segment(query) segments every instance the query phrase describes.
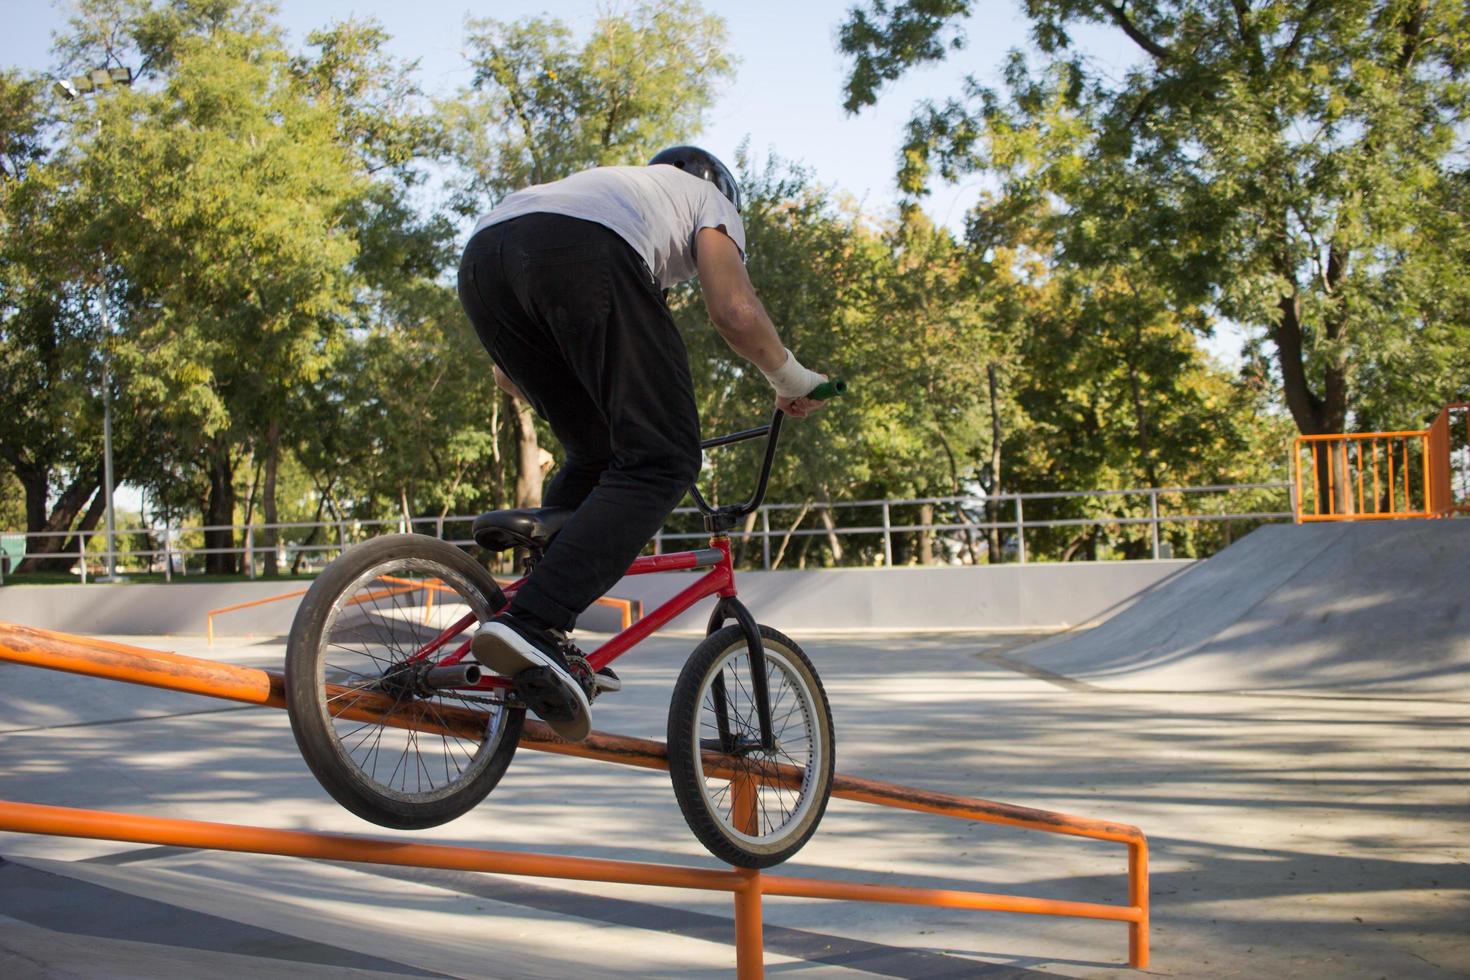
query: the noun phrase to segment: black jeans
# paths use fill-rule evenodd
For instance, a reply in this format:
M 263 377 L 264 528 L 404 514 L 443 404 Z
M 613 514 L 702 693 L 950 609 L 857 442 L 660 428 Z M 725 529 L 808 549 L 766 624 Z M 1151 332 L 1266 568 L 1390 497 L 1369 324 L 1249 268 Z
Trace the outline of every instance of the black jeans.
M 570 630 L 579 613 L 615 584 L 684 495 L 700 469 L 699 426 L 686 350 L 656 281 L 639 255 L 619 235 L 595 223 L 553 214 L 531 214 L 480 230 L 469 242 L 459 269 L 458 290 L 463 308 L 494 361 L 517 384 L 563 445 L 567 457 L 544 494 L 543 505 L 576 509 L 512 604 L 512 612 L 527 612 L 551 626 Z

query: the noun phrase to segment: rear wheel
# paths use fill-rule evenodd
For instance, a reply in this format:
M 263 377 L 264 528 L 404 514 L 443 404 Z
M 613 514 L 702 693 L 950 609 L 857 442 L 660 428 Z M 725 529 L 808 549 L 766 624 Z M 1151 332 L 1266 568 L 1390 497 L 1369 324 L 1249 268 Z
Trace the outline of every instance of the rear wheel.
M 785 861 L 804 845 L 819 824 L 830 796 L 834 762 L 834 737 L 829 704 L 814 667 L 795 642 L 772 628 L 761 626 L 774 745 L 763 749 L 752 682 L 751 659 L 743 630 L 732 624 L 707 637 L 689 657 L 674 689 L 668 723 L 668 748 L 671 780 L 683 814 L 693 833 L 714 855 L 732 865 L 761 869 Z
M 285 674 L 288 709 L 295 740 L 313 774 L 334 799 L 358 816 L 385 827 L 415 829 L 439 825 L 460 816 L 480 802 L 501 779 L 517 747 L 525 710 L 507 707 L 497 694 L 431 687 L 424 672 L 465 643 L 476 623 L 489 619 L 505 602 L 490 574 L 453 545 L 422 535 L 390 535 L 362 543 L 340 556 L 313 584 L 297 613 L 288 642 Z M 411 661 L 416 652 L 441 639 L 445 642 L 429 657 Z

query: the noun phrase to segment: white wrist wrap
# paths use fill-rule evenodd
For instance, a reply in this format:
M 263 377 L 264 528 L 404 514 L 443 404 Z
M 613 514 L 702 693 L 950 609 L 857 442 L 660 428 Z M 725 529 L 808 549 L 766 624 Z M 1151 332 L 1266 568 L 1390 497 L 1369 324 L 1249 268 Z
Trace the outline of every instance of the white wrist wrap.
M 795 398 L 805 396 L 820 384 L 823 379 L 821 375 L 802 366 L 791 351 L 787 348 L 785 361 L 776 371 L 762 372 L 780 398 Z

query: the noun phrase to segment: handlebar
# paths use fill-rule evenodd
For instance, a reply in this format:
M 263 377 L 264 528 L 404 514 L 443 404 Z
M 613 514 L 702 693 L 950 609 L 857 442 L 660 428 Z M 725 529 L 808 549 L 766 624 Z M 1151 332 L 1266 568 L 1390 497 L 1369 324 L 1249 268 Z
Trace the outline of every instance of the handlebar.
M 821 383 L 805 397 L 821 401 L 828 400 L 835 396 L 845 394 L 849 388 L 844 379 L 831 379 Z
M 759 480 L 751 498 L 742 504 L 713 507 L 704 498 L 696 485 L 691 484 L 690 493 L 705 519 L 706 528 L 712 533 L 718 533 L 732 529 L 744 517 L 755 511 L 763 502 L 785 413 L 778 409 L 773 411 L 771 421 L 765 425 L 702 441 L 701 449 L 710 449 L 767 436 Z M 817 386 L 807 397 L 824 401 L 848 391 L 848 384 L 843 379 L 831 379 Z

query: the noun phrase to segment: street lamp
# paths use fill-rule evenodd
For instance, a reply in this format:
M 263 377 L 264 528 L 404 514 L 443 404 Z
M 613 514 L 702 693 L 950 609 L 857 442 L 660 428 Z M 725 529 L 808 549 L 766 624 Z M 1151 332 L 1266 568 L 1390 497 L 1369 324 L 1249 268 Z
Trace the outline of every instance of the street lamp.
M 104 452 L 104 490 L 106 517 L 107 573 L 104 581 L 116 581 L 115 516 L 113 498 L 113 464 L 110 386 L 110 345 L 111 327 L 105 277 L 100 284 L 100 312 L 104 337 L 103 348 Z M 134 80 L 131 68 L 123 66 L 114 68 L 98 67 L 86 73 L 55 81 L 53 90 L 66 101 L 75 101 L 89 93 L 98 93 L 115 85 L 130 86 Z M 98 132 L 100 137 L 100 120 L 98 120 Z

